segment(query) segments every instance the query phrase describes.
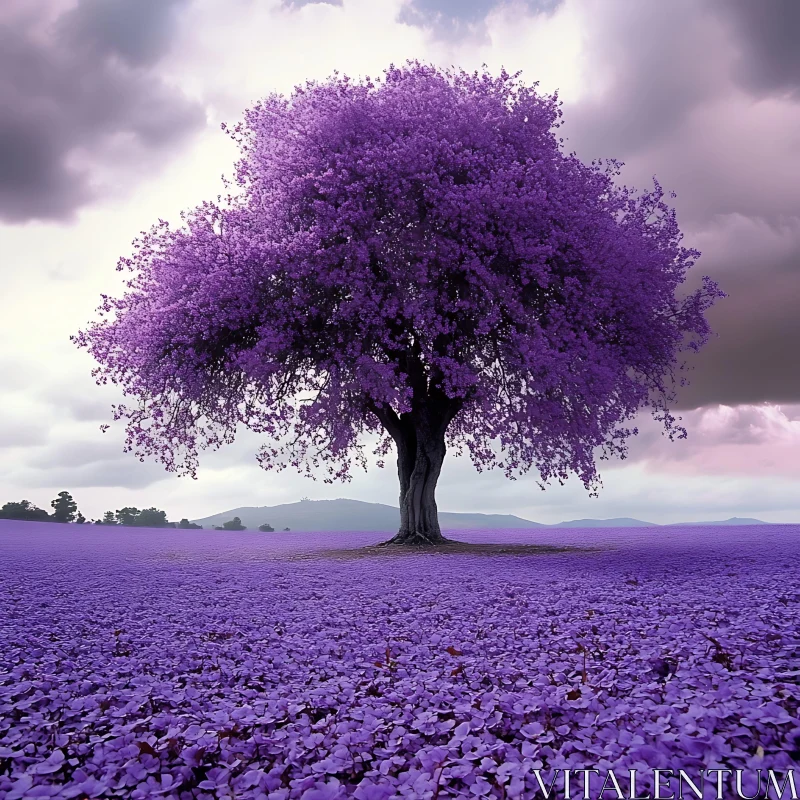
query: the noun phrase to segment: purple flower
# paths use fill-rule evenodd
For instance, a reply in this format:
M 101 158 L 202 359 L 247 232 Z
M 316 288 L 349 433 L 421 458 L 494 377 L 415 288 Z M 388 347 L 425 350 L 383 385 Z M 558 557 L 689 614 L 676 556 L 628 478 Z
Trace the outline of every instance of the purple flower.
M 800 577 L 800 528 L 671 529 L 668 541 L 656 539 L 648 529 L 606 529 L 600 535 L 614 549 L 537 558 L 535 574 L 528 559 L 458 556 L 444 572 L 436 558 L 347 561 L 288 561 L 278 545 L 250 539 L 200 539 L 188 532 L 166 540 L 159 531 L 79 532 L 68 542 L 47 523 L 0 522 L 0 598 L 17 598 L 18 618 L 0 628 L 0 795 L 16 800 L 26 797 L 181 797 L 187 784 L 206 794 L 231 793 L 252 798 L 419 796 L 439 781 L 441 793 L 495 797 L 502 782 L 509 796 L 526 796 L 530 771 L 604 764 L 603 769 L 703 768 L 711 764 L 747 769 L 786 769 L 800 759 L 800 720 L 791 675 L 796 663 L 795 638 L 767 638 L 766 632 L 796 630 L 800 621 L 800 595 L 775 603 Z M 373 543 L 370 533 L 319 533 L 292 544 L 296 551 Z M 458 642 L 465 674 L 451 676 L 453 656 L 414 632 L 438 630 L 444 643 Z M 597 544 L 598 532 L 561 530 L 531 535 L 569 544 Z M 393 660 L 407 656 L 405 668 L 390 675 L 370 667 L 388 645 Z M 130 636 L 131 654 L 120 658 L 108 644 L 108 631 L 121 627 Z M 736 655 L 734 669 L 710 670 L 715 647 L 709 637 Z M 513 541 L 520 532 L 466 531 L 469 541 Z M 652 672 L 656 660 L 671 658 L 681 665 L 665 681 Z M 19 698 L 41 698 L 22 713 L 14 712 Z M 218 630 L 237 630 L 236 640 L 204 636 Z M 726 564 L 738 564 L 742 579 L 731 580 Z M 577 687 L 587 707 L 567 697 Z M 626 603 L 632 590 L 643 601 L 634 607 Z M 403 598 L 413 606 L 409 612 L 396 611 Z M 519 605 L 507 607 L 509 585 Z M 634 574 L 639 587 L 625 583 Z
M 710 277 L 683 299 L 676 292 L 701 253 L 681 246 L 682 234 L 659 181 L 642 193 L 616 182 L 623 164 L 613 159 L 584 164 L 560 145 L 561 103 L 503 71 L 496 77 L 411 62 L 384 70 L 384 80 L 355 82 L 336 73 L 325 82 L 296 88 L 290 99 L 272 94 L 246 111 L 243 122 L 227 131 L 242 153 L 235 169 L 239 195 L 217 203 L 205 201 L 183 215 L 180 229 L 161 219 L 116 266 L 134 272 L 121 299 L 103 295 L 99 319 L 72 338 L 97 360 L 97 383 L 116 382 L 140 402 L 114 407 L 114 420 L 126 420 L 126 451 L 160 460 L 169 471 L 196 476 L 199 450 L 231 442 L 239 424 L 270 438 L 256 457 L 266 470 L 292 467 L 311 477 L 324 464 L 327 482 L 350 479 L 353 463 L 365 465 L 361 434 L 379 436 L 375 454 L 383 458 L 397 441 L 405 517 L 424 486 L 425 509 L 435 516 L 434 489 L 447 447 L 467 449 L 476 468 L 502 468 L 509 479 L 535 468 L 543 485 L 572 471 L 595 496 L 600 483 L 594 455 L 625 457 L 628 438 L 638 432 L 623 425 L 641 408 L 649 408 L 671 437 L 687 435 L 668 409 L 676 393 L 665 377 L 685 368 L 680 353 L 704 346 L 711 332 L 704 314 L 724 294 Z M 439 526 L 424 531 L 412 516 L 408 538 L 435 536 Z M 308 392 L 310 401 L 296 406 L 289 399 Z M 413 468 L 418 456 L 430 464 L 423 472 Z

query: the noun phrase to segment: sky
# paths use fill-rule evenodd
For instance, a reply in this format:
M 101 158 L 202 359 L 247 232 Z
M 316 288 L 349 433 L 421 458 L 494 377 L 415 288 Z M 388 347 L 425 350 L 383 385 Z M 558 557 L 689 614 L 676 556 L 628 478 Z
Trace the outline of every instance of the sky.
M 689 438 L 670 442 L 649 412 L 641 413 L 626 461 L 598 462 L 603 486 L 592 499 L 577 476 L 541 491 L 532 473 L 510 482 L 500 470 L 477 473 L 468 457 L 447 456 L 437 491 L 439 510 L 515 514 L 544 524 L 579 518 L 634 517 L 657 523 L 753 516 L 769 522 L 800 522 L 800 72 L 800 4 L 794 0 L 515 0 L 330 0 L 4 0 L 0 6 L 0 270 L 3 288 L 0 323 L 0 503 L 27 499 L 45 509 L 60 490 L 70 491 L 87 519 L 127 506 L 161 508 L 170 519 L 197 518 L 234 508 L 343 497 L 397 505 L 399 488 L 393 457 L 384 469 L 354 470 L 351 483 L 330 485 L 289 472 L 265 472 L 254 457 L 264 439 L 243 429 L 234 444 L 201 454 L 197 480 L 168 473 L 161 464 L 124 453 L 124 423 L 112 421 L 111 405 L 124 400 L 118 387 L 94 385 L 92 358 L 68 339 L 95 318 L 101 292 L 120 297 L 125 276 L 114 269 L 119 257 L 131 255 L 131 241 L 160 218 L 179 224 L 179 213 L 223 192 L 222 175 L 231 175 L 238 151 L 219 125 L 238 121 L 246 108 L 272 92 L 287 94 L 307 79 L 325 80 L 336 69 L 357 79 L 411 59 L 474 70 L 485 63 L 495 75 L 503 68 L 563 100 L 565 147 L 585 160 L 614 157 L 626 163 L 619 181 L 646 190 L 655 176 L 674 199 L 685 245 L 703 252 L 684 285 L 691 291 L 708 274 L 729 294 L 707 313 L 715 336 L 698 355 L 689 356 L 691 386 L 679 389 L 675 411 Z

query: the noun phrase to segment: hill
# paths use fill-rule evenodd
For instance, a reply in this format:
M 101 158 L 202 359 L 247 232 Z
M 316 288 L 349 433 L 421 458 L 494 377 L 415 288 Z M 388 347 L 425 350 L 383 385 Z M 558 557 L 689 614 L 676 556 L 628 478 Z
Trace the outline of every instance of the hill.
M 305 500 L 293 503 L 261 507 L 240 507 L 193 521 L 208 530 L 238 516 L 247 529 L 254 530 L 266 522 L 279 532 L 287 527 L 294 531 L 359 531 L 396 532 L 400 522 L 399 507 L 340 498 L 335 500 Z M 439 511 L 441 530 L 486 529 L 503 529 L 623 527 L 663 527 L 656 524 L 630 518 L 616 518 L 604 520 L 588 519 L 573 520 L 550 525 L 535 522 L 512 515 L 446 512 Z M 685 523 L 673 523 L 673 525 L 711 525 L 766 524 L 759 520 L 734 518 L 724 521 Z
M 690 526 L 718 526 L 741 525 L 761 525 L 770 524 L 754 518 L 743 518 L 733 517 L 723 521 L 706 521 L 683 523 L 672 523 L 667 526 L 675 526 L 679 525 Z
M 268 523 L 279 532 L 287 527 L 294 531 L 396 531 L 399 527 L 400 519 L 399 508 L 383 504 L 344 499 L 311 501 L 307 500 L 293 503 L 262 507 L 242 507 L 193 521 L 207 529 L 238 516 L 248 529 L 257 529 L 261 524 Z M 472 528 L 538 528 L 546 526 L 511 515 L 439 512 L 441 529 L 454 530 Z

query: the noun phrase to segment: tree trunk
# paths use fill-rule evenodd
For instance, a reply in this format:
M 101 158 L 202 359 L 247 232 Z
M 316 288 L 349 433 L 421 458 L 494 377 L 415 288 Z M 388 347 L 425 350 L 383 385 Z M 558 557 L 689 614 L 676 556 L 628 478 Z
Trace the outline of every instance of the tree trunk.
M 446 450 L 442 426 L 433 427 L 418 419 L 413 423 L 405 414 L 400 417 L 401 426 L 399 434 L 395 439 L 398 451 L 398 471 L 400 486 L 400 528 L 396 536 L 381 545 L 398 544 L 413 546 L 431 546 L 450 542 L 441 533 L 435 496 L 435 489 L 441 470 Z

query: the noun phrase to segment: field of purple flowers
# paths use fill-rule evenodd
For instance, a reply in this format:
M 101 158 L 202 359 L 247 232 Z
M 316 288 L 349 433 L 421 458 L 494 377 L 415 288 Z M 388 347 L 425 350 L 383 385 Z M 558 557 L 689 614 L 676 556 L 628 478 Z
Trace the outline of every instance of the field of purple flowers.
M 602 770 L 739 768 L 784 771 L 800 763 L 800 526 L 478 532 L 450 533 L 459 540 L 605 546 L 602 550 L 531 555 L 425 554 L 339 559 L 313 554 L 322 548 L 363 546 L 387 538 L 382 534 L 323 534 L 146 530 L 0 521 L 0 796 L 8 800 L 31 797 L 300 798 L 304 800 L 540 796 L 533 771 L 591 767 Z

